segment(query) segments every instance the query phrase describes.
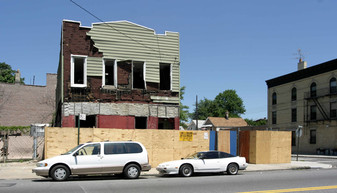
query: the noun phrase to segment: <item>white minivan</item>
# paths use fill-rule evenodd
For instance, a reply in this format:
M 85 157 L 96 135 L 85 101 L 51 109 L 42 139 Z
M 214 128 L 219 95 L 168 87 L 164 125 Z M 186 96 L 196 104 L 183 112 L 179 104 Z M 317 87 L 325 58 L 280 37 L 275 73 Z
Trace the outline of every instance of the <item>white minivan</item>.
M 66 180 L 71 175 L 80 175 L 103 174 L 123 174 L 126 178 L 133 179 L 138 178 L 141 171 L 148 171 L 152 168 L 149 164 L 147 149 L 139 142 L 127 141 L 119 141 L 117 142 L 90 142 L 83 144 L 81 144 L 67 152 L 61 155 L 49 159 L 43 160 L 37 163 L 37 167 L 32 170 L 37 176 L 50 177 L 58 181 Z

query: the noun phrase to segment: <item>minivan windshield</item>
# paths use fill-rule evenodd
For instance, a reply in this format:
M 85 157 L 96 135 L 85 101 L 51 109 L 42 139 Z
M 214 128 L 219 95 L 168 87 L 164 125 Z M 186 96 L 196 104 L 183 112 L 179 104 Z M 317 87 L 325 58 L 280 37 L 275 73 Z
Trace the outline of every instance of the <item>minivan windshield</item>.
M 77 146 L 65 153 L 61 154 L 62 155 L 67 155 L 71 154 L 80 147 L 84 145 L 82 144 L 81 144 Z

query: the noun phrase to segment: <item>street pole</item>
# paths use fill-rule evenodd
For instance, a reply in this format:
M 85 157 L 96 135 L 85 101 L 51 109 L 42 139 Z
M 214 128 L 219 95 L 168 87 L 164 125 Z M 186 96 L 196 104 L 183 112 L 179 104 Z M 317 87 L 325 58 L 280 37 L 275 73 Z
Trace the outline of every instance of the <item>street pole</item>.
M 80 140 L 80 112 L 78 115 L 78 139 L 77 142 L 79 146 Z

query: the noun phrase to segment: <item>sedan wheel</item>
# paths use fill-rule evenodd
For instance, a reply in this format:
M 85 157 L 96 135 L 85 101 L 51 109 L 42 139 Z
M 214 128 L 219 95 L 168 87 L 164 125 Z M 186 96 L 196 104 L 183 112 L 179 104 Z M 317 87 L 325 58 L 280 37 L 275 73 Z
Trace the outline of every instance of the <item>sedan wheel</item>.
M 193 170 L 191 166 L 186 164 L 182 166 L 181 165 L 180 171 L 180 175 L 184 177 L 189 177 L 193 174 Z
M 69 169 L 66 166 L 60 165 L 56 166 L 51 170 L 51 176 L 54 180 L 59 181 L 63 181 L 67 179 L 69 177 L 70 173 Z
M 137 165 L 133 164 L 131 164 L 127 166 L 124 170 L 124 176 L 127 178 L 131 179 L 135 179 L 139 177 L 140 173 L 140 169 Z
M 228 165 L 227 169 L 227 173 L 231 175 L 236 175 L 238 172 L 238 165 L 234 163 L 232 163 Z

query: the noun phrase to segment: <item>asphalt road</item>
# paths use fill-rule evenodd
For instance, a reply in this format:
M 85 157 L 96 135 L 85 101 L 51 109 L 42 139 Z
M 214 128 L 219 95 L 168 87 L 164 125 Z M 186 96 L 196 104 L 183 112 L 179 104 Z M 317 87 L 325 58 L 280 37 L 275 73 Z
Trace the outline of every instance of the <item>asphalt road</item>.
M 293 192 L 298 191 L 298 188 L 309 188 L 304 192 L 311 192 L 308 190 L 318 189 L 312 192 L 337 192 L 337 169 L 325 169 L 316 170 L 312 169 L 310 170 L 289 170 L 277 171 L 255 172 L 242 172 L 238 175 L 234 176 L 224 175 L 201 175 L 188 178 L 178 177 L 163 177 L 149 176 L 143 177 L 137 180 L 129 180 L 112 177 L 107 177 L 73 178 L 65 182 L 55 182 L 48 179 L 32 180 L 0 180 L 0 193 L 16 193 L 20 192 L 31 193 L 55 193 L 59 192 L 66 193 L 101 193 L 105 192 L 114 193 L 131 193 L 135 192 L 140 193 L 153 193 L 157 192 L 164 193 L 202 193 L 206 192 L 210 193 L 215 192 L 247 192 L 273 190 L 288 189 L 287 192 Z

